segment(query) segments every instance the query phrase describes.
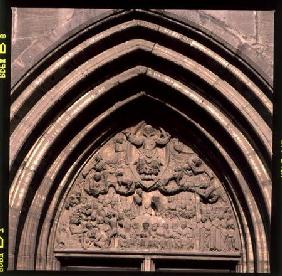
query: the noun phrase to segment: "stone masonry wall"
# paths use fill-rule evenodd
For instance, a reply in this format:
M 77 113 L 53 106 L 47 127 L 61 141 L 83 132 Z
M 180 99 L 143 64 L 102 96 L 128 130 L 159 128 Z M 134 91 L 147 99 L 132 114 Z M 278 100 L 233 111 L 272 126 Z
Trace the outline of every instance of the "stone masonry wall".
M 273 79 L 273 47 L 274 25 L 274 12 L 270 11 L 225 11 L 199 10 L 157 10 L 160 12 L 166 12 L 183 20 L 199 26 L 212 36 L 218 38 L 238 54 L 246 58 L 257 71 L 271 84 Z M 115 10 L 105 9 L 74 9 L 34 8 L 12 8 L 12 86 L 42 57 L 50 50 L 66 37 L 69 32 L 71 32 L 95 18 L 101 18 L 103 15 L 113 13 Z

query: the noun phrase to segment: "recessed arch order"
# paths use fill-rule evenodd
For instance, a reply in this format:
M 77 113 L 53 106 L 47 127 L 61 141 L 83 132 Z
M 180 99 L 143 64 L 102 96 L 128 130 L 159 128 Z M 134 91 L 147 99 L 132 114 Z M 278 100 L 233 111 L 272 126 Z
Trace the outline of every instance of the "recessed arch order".
M 9 235 L 10 269 L 57 269 L 56 261 L 51 249 L 54 238 L 54 228 L 56 224 L 56 214 L 62 204 L 66 191 L 70 188 L 74 175 L 97 148 L 118 131 L 130 125 L 130 121 L 146 119 L 165 123 L 172 128 L 179 128 L 180 135 L 187 136 L 218 173 L 227 190 L 238 216 L 242 238 L 242 254 L 238 272 L 269 272 L 269 256 L 271 197 L 271 182 L 270 169 L 272 149 L 271 123 L 272 115 L 271 88 L 246 62 L 201 30 L 163 14 L 151 11 L 131 10 L 117 12 L 91 24 L 78 31 L 49 53 L 17 83 L 12 92 L 10 154 L 10 231 Z

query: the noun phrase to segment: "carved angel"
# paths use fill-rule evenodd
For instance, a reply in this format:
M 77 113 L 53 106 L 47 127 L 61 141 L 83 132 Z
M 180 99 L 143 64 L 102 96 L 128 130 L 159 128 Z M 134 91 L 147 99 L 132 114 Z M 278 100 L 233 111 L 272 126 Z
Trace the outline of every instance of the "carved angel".
M 165 145 L 169 142 L 170 136 L 170 135 L 161 128 L 161 133 L 155 129 L 150 125 L 145 125 L 142 130 L 141 136 L 137 136 L 137 135 L 130 132 L 124 132 L 129 142 L 136 146 L 137 147 L 142 147 L 145 151 L 154 150 L 158 144 L 162 146 Z
M 221 192 L 220 192 L 218 187 L 215 184 L 216 180 L 214 179 L 211 181 L 199 183 L 193 187 L 190 188 L 190 191 L 197 192 L 195 193 L 199 194 L 203 201 L 205 201 L 209 203 L 214 203 L 218 201 L 218 200 L 221 196 Z
M 87 176 L 85 180 L 85 185 L 86 187 L 84 189 L 88 194 L 93 196 L 97 196 L 102 193 L 106 193 L 108 190 L 109 186 L 106 180 L 105 174 L 104 173 L 96 172 L 93 170 L 91 170 Z
M 192 171 L 194 175 L 203 174 L 205 174 L 210 177 L 211 180 L 214 176 L 212 172 L 211 171 L 198 156 L 193 156 L 192 158 L 188 159 L 188 162 Z
M 115 188 L 116 192 L 122 195 L 129 195 L 135 192 L 135 183 L 131 178 L 131 177 L 126 174 L 126 171 L 122 170 L 118 170 L 115 175 L 116 175 L 117 183 L 116 181 Z

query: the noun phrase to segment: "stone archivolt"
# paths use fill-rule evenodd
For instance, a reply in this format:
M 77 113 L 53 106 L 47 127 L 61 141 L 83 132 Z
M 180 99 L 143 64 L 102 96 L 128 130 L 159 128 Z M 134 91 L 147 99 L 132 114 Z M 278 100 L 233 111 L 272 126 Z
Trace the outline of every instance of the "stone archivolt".
M 181 208 L 169 208 L 170 204 L 188 202 L 191 197 L 193 202 L 185 205 L 186 222 L 189 227 L 194 225 L 194 248 L 182 252 L 213 250 L 216 241 L 224 253 L 230 248 L 237 252 L 236 272 L 270 272 L 269 262 L 271 203 L 271 149 L 272 89 L 243 58 L 228 49 L 218 36 L 216 40 L 201 27 L 162 12 L 135 9 L 116 11 L 112 14 L 98 19 L 93 17 L 86 28 L 79 29 L 42 58 L 12 90 L 11 113 L 10 163 L 9 270 L 61 270 L 64 265 L 61 256 L 71 257 L 70 251 L 78 253 L 83 241 L 84 248 L 100 250 L 137 248 L 139 253 L 140 245 L 126 245 L 136 232 L 131 224 L 136 223 L 142 233 L 143 221 L 149 223 L 148 230 L 178 227 L 183 220 L 176 217 Z M 159 158 L 142 157 L 142 151 L 146 151 L 148 143 L 141 132 L 143 127 L 128 129 L 130 133 L 143 141 L 139 146 L 123 132 L 100 148 L 100 141 L 113 134 L 121 122 L 125 125 L 142 116 L 145 110 L 145 117 L 161 122 L 168 118 L 168 124 L 181 121 L 175 131 L 192 130 L 193 137 L 200 136 L 195 143 L 196 148 L 209 149 L 215 154 L 207 159 L 224 174 L 224 185 L 230 193 L 236 214 L 228 218 L 231 208 L 221 184 L 216 177 L 208 174 L 209 168 L 203 163 L 206 172 L 197 174 L 190 164 L 193 151 L 185 145 L 186 154 L 171 147 L 174 140 L 170 136 L 167 144 L 162 145 L 157 137 L 166 139 L 158 125 L 154 125 L 159 134 L 154 137 L 152 146 Z M 119 199 L 115 211 L 119 214 L 131 204 L 138 210 L 126 230 L 119 218 L 115 227 L 104 219 L 85 214 L 84 208 L 89 213 L 110 212 L 110 205 L 100 205 L 111 193 Z M 80 174 L 81 165 L 96 147 L 100 149 Z M 218 215 L 221 226 L 209 215 L 222 208 L 223 217 Z M 236 250 L 238 229 L 234 221 L 240 224 L 240 241 L 242 249 Z M 106 168 L 100 170 L 94 159 L 99 154 Z M 160 201 L 168 217 L 155 213 Z M 126 157 L 125 161 L 119 165 L 109 162 L 120 157 Z M 94 176 L 87 175 L 92 171 L 97 182 L 107 185 L 94 187 Z M 190 161 L 186 170 L 180 156 Z M 193 212 L 191 206 L 196 208 L 196 217 L 188 218 Z M 112 243 L 102 246 L 103 237 Z M 141 215 L 147 205 L 149 215 Z M 122 229 L 130 236 L 122 239 Z M 178 238 L 159 238 L 168 242 Z M 115 138 L 126 140 L 116 145 Z M 109 238 L 110 229 L 118 230 Z M 79 218 L 77 224 L 69 223 L 75 221 L 75 213 Z M 90 227 L 96 234 L 90 237 Z M 64 195 L 69 186 L 71 191 Z M 152 227 L 155 220 L 159 225 Z M 139 237 L 145 241 L 151 238 Z M 115 166 L 121 170 L 115 172 Z M 93 187 L 88 192 L 90 183 Z
M 175 138 L 161 128 L 157 129 L 141 121 L 137 126 L 125 130 L 117 134 L 99 150 L 85 166 L 78 177 L 65 202 L 65 206 L 61 214 L 56 234 L 55 250 L 67 248 L 136 250 L 149 249 L 159 251 L 171 250 L 175 251 L 200 252 L 237 252 L 241 250 L 238 228 L 231 206 L 221 183 L 212 171 L 192 149 Z

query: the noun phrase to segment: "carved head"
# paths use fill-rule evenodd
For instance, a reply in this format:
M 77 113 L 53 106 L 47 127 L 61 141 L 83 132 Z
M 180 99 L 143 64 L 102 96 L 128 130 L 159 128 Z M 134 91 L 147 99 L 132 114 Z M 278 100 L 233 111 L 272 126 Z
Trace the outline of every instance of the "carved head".
M 90 230 L 94 228 L 94 225 L 91 223 L 86 223 L 85 227 Z
M 81 222 L 82 218 L 81 214 L 77 213 L 73 213 L 71 217 L 70 218 L 69 223 L 72 224 L 79 225 Z
M 149 222 L 143 222 L 143 224 L 142 225 L 144 230 L 148 230 L 150 225 Z
M 163 226 L 163 227 L 166 231 L 169 227 L 168 223 L 164 223 Z
M 235 225 L 233 223 L 231 224 L 230 225 L 230 229 L 234 229 L 233 230 L 235 229 Z
M 208 220 L 208 216 L 203 214 L 202 214 L 201 218 L 201 222 L 203 222 L 203 223 L 207 221 Z
M 183 151 L 184 145 L 184 144 L 180 142 L 177 138 L 173 138 L 172 140 L 173 146 L 176 151 L 180 153 L 181 152 Z
M 132 228 L 135 230 L 139 229 L 139 224 L 140 223 L 136 222 L 132 224 Z
M 194 165 L 198 167 L 202 165 L 203 163 L 203 161 L 198 157 L 194 157 L 192 160 L 192 161 L 194 164 Z
M 193 207 L 188 209 L 187 210 L 188 219 L 189 217 L 190 219 L 194 217 L 195 217 L 196 213 L 196 211 L 195 207 Z
M 88 203 L 87 202 L 87 197 L 83 196 L 82 195 L 80 202 L 82 204 Z
M 211 212 L 209 215 L 210 222 L 211 221 L 213 221 L 216 217 L 216 213 L 215 212 Z
M 111 230 L 111 226 L 107 224 L 100 224 L 99 226 L 99 230 L 102 231 L 107 232 Z
M 158 228 L 159 224 L 157 223 L 153 223 L 152 226 L 152 231 L 156 231 Z
M 143 204 L 146 210 L 150 208 L 151 206 L 151 201 L 144 201 L 144 204 Z
M 90 204 L 86 204 L 82 206 L 81 205 L 80 211 L 81 213 L 87 216 L 90 216 L 92 213 L 92 206 Z
M 93 210 L 91 214 L 91 219 L 92 221 L 96 221 L 97 213 L 97 211 Z
M 133 194 L 133 199 L 134 203 L 140 206 L 142 203 L 142 197 L 136 194 L 134 196 Z
M 102 178 L 100 173 L 95 173 L 93 177 L 96 182 L 99 182 L 101 179 Z
M 100 154 L 96 154 L 94 158 L 95 163 L 97 163 L 101 161 L 102 161 L 103 158 L 102 157 Z
M 104 218 L 102 216 L 98 216 L 96 217 L 96 221 L 99 225 L 100 224 L 104 223 Z
M 98 197 L 98 203 L 101 204 L 104 202 L 104 196 L 100 195 Z
M 155 210 L 159 210 L 161 208 L 161 204 L 160 197 L 158 196 L 153 196 L 151 202 L 152 208 Z
M 104 198 L 104 200 L 102 204 L 104 208 L 104 209 L 108 207 L 109 203 L 109 200 L 106 198 Z
M 186 204 L 187 204 L 184 200 L 182 201 L 181 201 L 178 203 L 180 208 L 182 209 L 186 209 Z
M 226 217 L 229 219 L 233 218 L 232 210 L 229 208 L 226 210 Z
M 142 196 L 142 189 L 141 188 L 137 188 L 136 190 L 136 194 L 139 194 L 137 195 Z
M 117 207 L 118 201 L 116 199 L 112 199 L 112 202 L 111 200 L 110 204 L 113 209 L 116 207 Z
M 124 221 L 123 226 L 124 229 L 129 230 L 130 230 L 131 226 L 131 225 L 128 221 Z
M 150 125 L 145 125 L 143 129 L 143 135 L 147 137 L 150 137 L 156 134 L 156 130 Z
M 123 170 L 119 169 L 115 171 L 117 172 L 115 173 L 117 177 L 123 176 L 124 173 Z
M 109 218 L 109 220 L 112 216 L 112 213 L 108 212 L 105 214 L 105 218 Z
M 95 210 L 99 209 L 99 203 L 96 201 L 95 200 L 92 204 L 93 210 Z
M 124 135 L 122 133 L 118 133 L 115 138 L 115 142 L 121 144 L 125 141 Z
M 181 229 L 186 229 L 187 225 L 187 222 L 182 222 L 181 225 Z

